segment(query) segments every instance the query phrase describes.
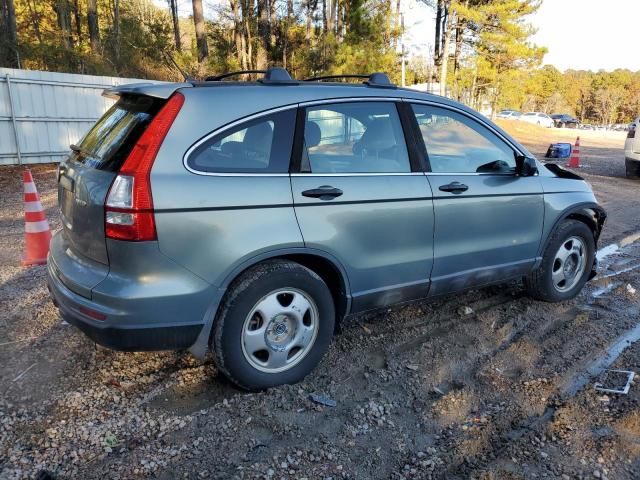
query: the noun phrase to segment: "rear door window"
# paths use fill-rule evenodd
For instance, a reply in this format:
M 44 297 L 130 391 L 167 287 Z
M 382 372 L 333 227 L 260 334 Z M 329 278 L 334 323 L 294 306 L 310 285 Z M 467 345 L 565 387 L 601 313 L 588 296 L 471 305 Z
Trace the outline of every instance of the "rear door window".
M 269 114 L 240 124 L 230 128 L 206 140 L 195 148 L 187 157 L 187 165 L 192 169 L 199 172 L 232 173 L 287 173 L 289 169 L 295 122 L 296 110 L 290 109 L 285 111 Z
M 121 167 L 131 150 L 162 105 L 163 100 L 145 96 L 126 96 L 121 98 L 110 108 L 77 145 L 72 146 L 71 160 L 99 170 L 116 171 Z
M 322 105 L 306 109 L 304 144 L 301 171 L 315 173 L 395 173 L 410 172 L 411 168 L 403 131 L 395 103 L 390 102 L 354 102 Z

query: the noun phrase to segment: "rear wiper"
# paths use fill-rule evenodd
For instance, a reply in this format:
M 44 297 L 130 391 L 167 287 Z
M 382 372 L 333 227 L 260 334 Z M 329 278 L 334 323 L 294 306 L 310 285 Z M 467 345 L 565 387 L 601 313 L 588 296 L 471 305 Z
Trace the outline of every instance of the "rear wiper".
M 70 144 L 70 147 L 72 151 L 79 153 L 85 156 L 85 157 L 96 158 L 94 155 L 87 151 L 82 149 L 81 147 L 75 144 Z

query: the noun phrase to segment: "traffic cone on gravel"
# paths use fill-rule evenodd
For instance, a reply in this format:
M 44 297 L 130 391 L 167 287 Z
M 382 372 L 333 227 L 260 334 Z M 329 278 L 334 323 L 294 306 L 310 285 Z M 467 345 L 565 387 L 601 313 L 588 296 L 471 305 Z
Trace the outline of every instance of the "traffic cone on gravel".
M 567 163 L 567 167 L 575 168 L 579 168 L 580 166 L 580 137 L 577 137 L 574 148 L 572 150 L 570 159 L 568 165 Z
M 24 190 L 25 214 L 25 249 L 21 262 L 23 266 L 46 264 L 51 237 L 51 233 L 45 213 L 42 207 L 32 175 L 29 169 L 25 169 L 23 176 Z

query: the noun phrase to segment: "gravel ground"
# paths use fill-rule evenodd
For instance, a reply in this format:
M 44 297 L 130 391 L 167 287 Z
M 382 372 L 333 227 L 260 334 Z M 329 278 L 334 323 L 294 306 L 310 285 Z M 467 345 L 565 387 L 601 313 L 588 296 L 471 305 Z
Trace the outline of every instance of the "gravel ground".
M 301 383 L 250 394 L 239 391 L 219 376 L 210 358 L 201 363 L 183 352 L 121 353 L 97 347 L 73 327 L 63 323 L 47 296 L 44 267 L 20 268 L 18 259 L 22 248 L 21 177 L 18 168 L 0 169 L 0 469 L 0 479 L 32 478 L 43 468 L 64 479 L 194 478 L 503 479 L 558 478 L 567 479 L 635 479 L 640 477 L 640 394 L 635 384 L 628 395 L 604 394 L 593 389 L 595 379 L 584 375 L 612 363 L 615 368 L 640 371 L 640 343 L 633 343 L 640 305 L 640 247 L 633 234 L 640 230 L 638 210 L 628 205 L 639 200 L 638 184 L 619 177 L 620 150 L 607 142 L 594 148 L 584 144 L 585 163 L 598 164 L 598 175 L 586 168 L 582 170 L 610 214 L 600 248 L 613 244 L 601 262 L 600 275 L 573 301 L 554 305 L 529 300 L 516 283 L 357 316 L 346 323 L 319 367 Z M 43 165 L 32 170 L 51 223 L 57 225 L 54 167 Z M 311 393 L 325 394 L 337 402 L 337 407 L 320 406 L 308 400 Z M 629 346 L 620 356 L 610 350 L 617 343 Z M 609 149 L 616 154 L 601 157 L 601 149 Z M 542 150 L 547 138 L 537 143 Z

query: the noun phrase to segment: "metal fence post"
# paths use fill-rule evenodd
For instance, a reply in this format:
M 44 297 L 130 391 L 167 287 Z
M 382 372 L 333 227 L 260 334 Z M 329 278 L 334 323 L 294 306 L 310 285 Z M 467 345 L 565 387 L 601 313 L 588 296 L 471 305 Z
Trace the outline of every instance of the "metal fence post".
M 18 159 L 18 164 L 22 166 L 22 160 L 19 142 L 19 137 L 16 120 L 12 90 L 11 85 L 10 76 L 7 72 L 6 77 L 7 86 L 9 99 L 10 111 L 11 119 L 13 127 L 16 146 L 16 151 Z

